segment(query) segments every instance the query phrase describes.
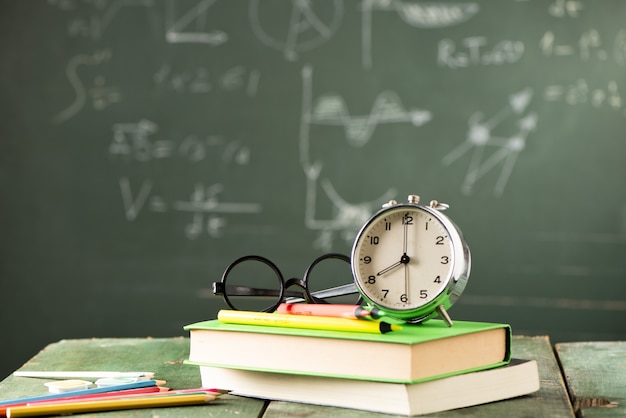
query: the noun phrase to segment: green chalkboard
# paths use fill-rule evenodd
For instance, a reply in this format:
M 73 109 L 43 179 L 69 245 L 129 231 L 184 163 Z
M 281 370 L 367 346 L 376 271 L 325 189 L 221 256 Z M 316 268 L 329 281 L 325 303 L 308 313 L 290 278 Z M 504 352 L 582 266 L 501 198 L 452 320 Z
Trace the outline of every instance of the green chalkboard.
M 288 276 L 299 276 L 314 257 L 329 251 L 349 254 L 354 236 L 367 217 L 389 199 L 403 200 L 411 193 L 450 204 L 448 215 L 461 227 L 472 251 L 472 273 L 464 295 L 450 313 L 455 319 L 511 322 L 515 334 L 549 334 L 553 341 L 625 339 L 626 284 L 626 140 L 626 9 L 621 1 L 592 2 L 587 0 L 422 2 L 410 0 L 383 0 L 304 2 L 267 1 L 51 0 L 34 2 L 4 1 L 0 4 L 0 118 L 0 333 L 4 342 L 0 370 L 6 374 L 46 344 L 62 338 L 183 335 L 182 325 L 211 317 L 225 305 L 208 291 L 230 262 L 245 254 L 261 254 L 274 260 Z M 327 276 L 328 285 L 352 280 L 348 275 Z

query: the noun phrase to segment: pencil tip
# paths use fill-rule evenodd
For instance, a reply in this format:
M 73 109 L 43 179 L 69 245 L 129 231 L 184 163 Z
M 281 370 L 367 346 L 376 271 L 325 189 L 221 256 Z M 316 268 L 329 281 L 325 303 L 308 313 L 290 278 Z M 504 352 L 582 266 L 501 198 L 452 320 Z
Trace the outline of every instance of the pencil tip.
M 215 392 L 221 394 L 227 394 L 231 392 L 230 390 L 214 388 L 212 388 L 208 390 L 212 391 L 210 392 Z

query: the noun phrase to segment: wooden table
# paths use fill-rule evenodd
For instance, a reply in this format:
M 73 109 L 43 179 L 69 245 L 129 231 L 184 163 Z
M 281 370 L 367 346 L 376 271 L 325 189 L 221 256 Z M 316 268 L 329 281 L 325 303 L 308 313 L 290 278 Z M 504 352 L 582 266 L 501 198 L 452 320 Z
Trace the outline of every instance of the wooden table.
M 567 379 L 563 378 L 555 351 L 547 337 L 516 337 L 512 341 L 512 357 L 538 360 L 542 388 L 535 394 L 479 406 L 429 415 L 439 417 L 575 417 L 575 411 L 586 417 L 605 417 L 626 416 L 626 342 L 557 344 L 556 349 Z M 167 380 L 167 386 L 174 389 L 200 387 L 200 377 L 197 367 L 183 364 L 189 353 L 189 340 L 185 338 L 149 338 L 145 339 L 93 339 L 63 340 L 49 345 L 25 364 L 20 370 L 147 370 L 155 372 L 157 378 Z M 80 416 L 167 417 L 282 417 L 388 417 L 389 415 L 353 410 L 283 402 L 269 401 L 226 395 L 221 400 L 202 406 L 141 410 L 96 414 L 85 414 Z M 0 400 L 45 394 L 44 380 L 11 376 L 0 382 Z M 573 399 L 573 404 L 568 395 L 568 389 Z
M 556 344 L 555 348 L 566 381 L 569 394 L 578 417 L 592 418 L 599 417 L 626 417 L 626 341 L 621 342 L 589 342 Z

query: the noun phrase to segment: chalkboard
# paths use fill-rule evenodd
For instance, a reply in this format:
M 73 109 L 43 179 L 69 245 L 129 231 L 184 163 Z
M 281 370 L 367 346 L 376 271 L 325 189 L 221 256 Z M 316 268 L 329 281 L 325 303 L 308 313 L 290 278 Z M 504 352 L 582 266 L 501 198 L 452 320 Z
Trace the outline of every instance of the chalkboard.
M 300 276 L 310 261 L 328 251 L 348 254 L 357 229 L 384 202 L 414 194 L 450 204 L 448 214 L 462 229 L 472 251 L 472 272 L 465 293 L 450 313 L 453 318 L 511 323 L 515 334 L 549 334 L 553 341 L 625 339 L 626 284 L 626 163 L 626 11 L 621 1 L 562 0 L 426 2 L 407 0 L 324 1 L 124 0 L 53 0 L 36 2 L 4 1 L 0 6 L 0 80 L 3 117 L 0 123 L 0 265 L 2 369 L 5 375 L 47 343 L 64 338 L 185 335 L 182 325 L 214 316 L 225 304 L 208 290 L 231 261 L 246 254 L 259 254 L 273 259 L 288 276 Z M 350 276 L 328 277 L 326 285 L 350 282 Z

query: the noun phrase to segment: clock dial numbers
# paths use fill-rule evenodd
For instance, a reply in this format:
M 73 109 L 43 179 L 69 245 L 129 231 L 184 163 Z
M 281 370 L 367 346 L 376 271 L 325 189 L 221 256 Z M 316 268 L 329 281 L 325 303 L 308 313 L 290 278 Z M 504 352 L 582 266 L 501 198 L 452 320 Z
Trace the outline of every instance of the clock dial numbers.
M 453 261 L 452 247 L 448 233 L 443 224 L 430 213 L 415 207 L 400 207 L 387 213 L 383 217 L 374 221 L 365 229 L 355 255 L 358 256 L 357 274 L 359 283 L 365 293 L 374 301 L 390 308 L 402 310 L 411 309 L 425 305 L 439 295 L 450 279 Z

